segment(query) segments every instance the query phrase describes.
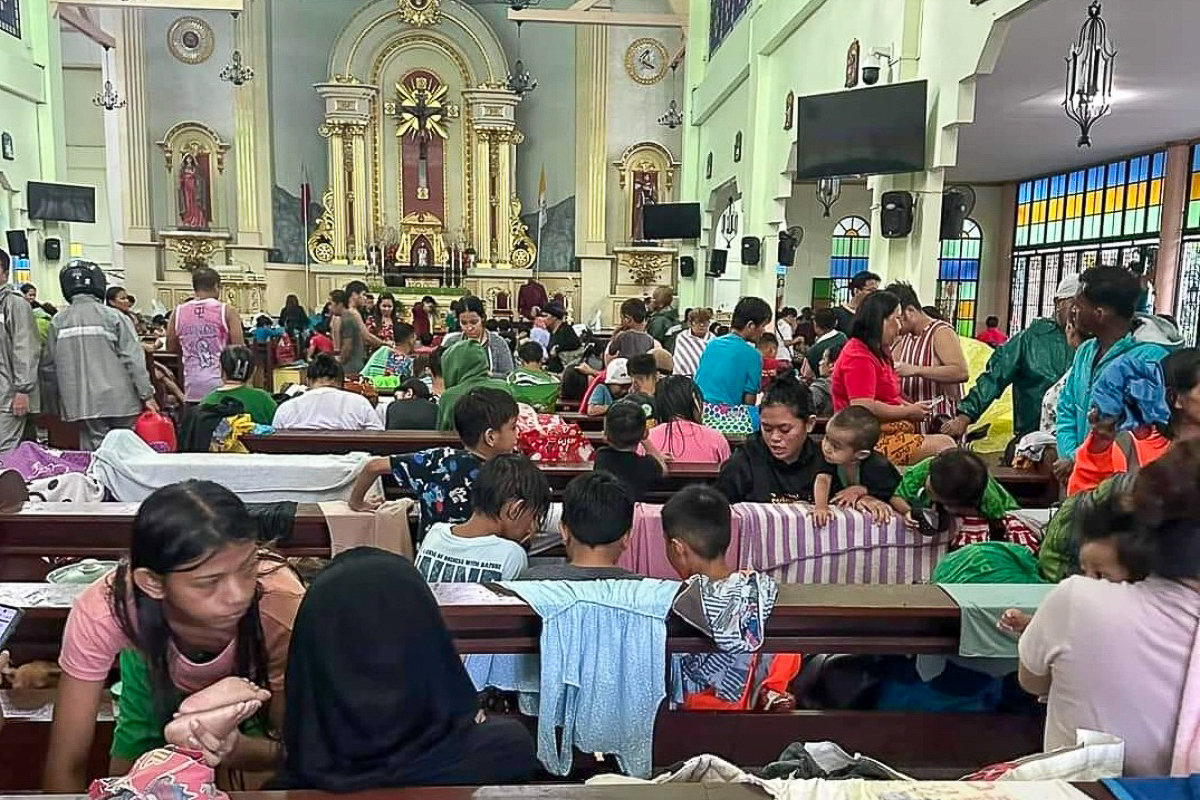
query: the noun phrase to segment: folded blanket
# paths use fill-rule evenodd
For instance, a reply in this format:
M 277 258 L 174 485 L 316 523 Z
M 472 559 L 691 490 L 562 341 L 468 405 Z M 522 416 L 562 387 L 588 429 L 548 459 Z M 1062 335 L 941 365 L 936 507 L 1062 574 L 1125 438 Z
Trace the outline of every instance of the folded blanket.
M 348 499 L 354 479 L 370 456 L 364 452 L 339 455 L 286 455 L 211 453 L 162 454 L 155 451 L 130 430 L 113 430 L 94 454 L 90 472 L 120 501 L 142 501 L 159 487 L 190 479 L 205 479 L 224 485 L 246 502 L 266 502 L 287 501 L 310 503 Z

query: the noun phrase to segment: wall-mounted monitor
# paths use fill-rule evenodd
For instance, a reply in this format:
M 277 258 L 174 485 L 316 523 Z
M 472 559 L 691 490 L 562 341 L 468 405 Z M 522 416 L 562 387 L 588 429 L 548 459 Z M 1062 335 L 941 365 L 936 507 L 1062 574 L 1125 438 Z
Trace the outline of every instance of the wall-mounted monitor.
M 34 220 L 92 223 L 96 222 L 96 209 L 95 188 L 89 186 L 36 182 L 30 181 L 27 186 L 28 216 Z
M 681 239 L 698 239 L 701 231 L 700 203 L 672 203 L 670 204 L 652 204 L 643 206 L 641 210 L 643 217 L 643 235 L 646 240 Z
M 926 142 L 927 82 L 916 81 L 798 98 L 796 115 L 798 131 L 795 180 L 840 176 L 917 172 L 926 170 Z

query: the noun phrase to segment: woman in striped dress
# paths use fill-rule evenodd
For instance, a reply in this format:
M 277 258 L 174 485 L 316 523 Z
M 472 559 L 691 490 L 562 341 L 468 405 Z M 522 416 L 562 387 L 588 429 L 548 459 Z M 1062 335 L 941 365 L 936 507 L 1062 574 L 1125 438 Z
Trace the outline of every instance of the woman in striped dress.
M 708 309 L 696 308 L 689 311 L 687 317 L 687 327 L 680 331 L 675 340 L 673 355 L 674 362 L 673 374 L 694 377 L 702 354 L 707 345 L 715 337 L 709 330 L 712 314 Z

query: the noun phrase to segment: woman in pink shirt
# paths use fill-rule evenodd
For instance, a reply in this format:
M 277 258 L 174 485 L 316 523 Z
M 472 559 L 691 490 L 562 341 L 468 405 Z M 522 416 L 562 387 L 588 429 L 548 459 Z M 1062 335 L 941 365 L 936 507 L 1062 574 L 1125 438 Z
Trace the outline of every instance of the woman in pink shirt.
M 205 481 L 188 481 L 158 489 L 143 502 L 133 522 L 130 553 L 112 573 L 88 587 L 77 598 L 68 617 L 60 657 L 62 676 L 58 687 L 43 786 L 48 793 L 80 793 L 86 788 L 86 770 L 108 674 L 119 661 L 123 685 L 111 754 L 114 774 L 122 774 L 142 754 L 166 743 L 165 728 L 182 699 L 230 676 L 242 676 L 265 690 L 270 700 L 258 722 L 267 731 L 280 728 L 287 652 L 304 586 L 286 565 L 262 555 L 258 524 L 238 497 L 220 485 Z M 191 746 L 202 751 L 207 762 L 247 771 L 272 770 L 280 755 L 277 741 L 232 732 L 219 738 L 201 725 Z
M 702 424 L 703 397 L 691 378 L 674 374 L 659 381 L 655 394 L 655 416 L 660 422 L 648 432 L 649 441 L 672 461 L 678 463 L 721 463 L 730 457 L 730 447 L 725 435 Z

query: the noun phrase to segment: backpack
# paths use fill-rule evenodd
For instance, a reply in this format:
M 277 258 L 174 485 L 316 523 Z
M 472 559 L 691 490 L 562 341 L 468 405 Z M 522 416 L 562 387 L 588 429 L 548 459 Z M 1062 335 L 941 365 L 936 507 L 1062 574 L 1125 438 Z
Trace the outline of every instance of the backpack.
M 192 410 L 183 423 L 179 438 L 179 453 L 202 453 L 213 452 L 214 442 L 219 440 L 218 430 L 228 419 L 246 414 L 242 401 L 235 398 L 222 397 L 216 405 L 201 405 Z

